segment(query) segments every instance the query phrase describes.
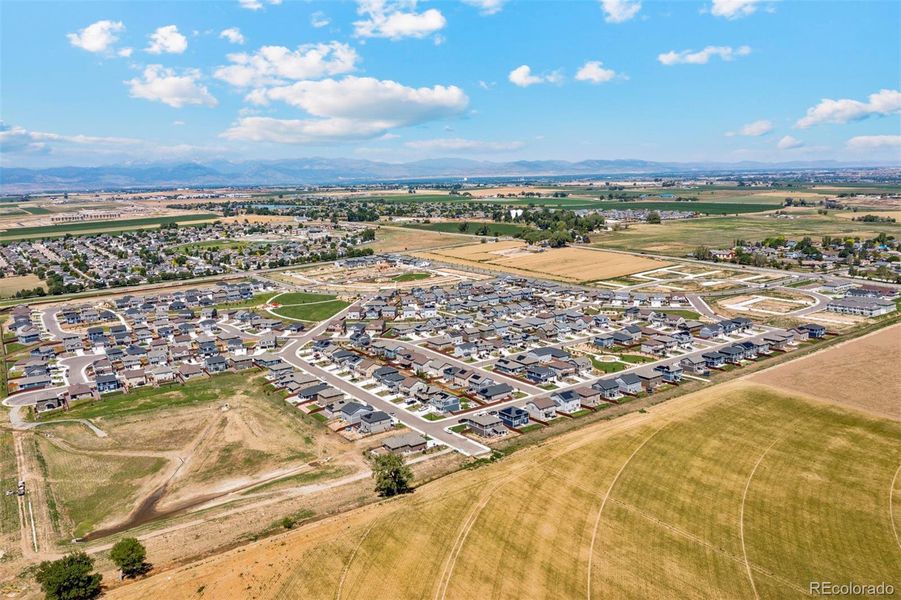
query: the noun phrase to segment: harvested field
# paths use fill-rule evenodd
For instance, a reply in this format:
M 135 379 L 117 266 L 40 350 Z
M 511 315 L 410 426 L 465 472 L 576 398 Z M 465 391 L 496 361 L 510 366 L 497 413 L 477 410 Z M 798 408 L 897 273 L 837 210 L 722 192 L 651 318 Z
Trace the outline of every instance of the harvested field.
M 750 377 L 752 381 L 772 386 L 786 392 L 806 394 L 828 402 L 859 409 L 901 421 L 901 383 L 896 376 L 901 362 L 901 325 L 894 325 L 849 343 L 835 346 L 825 351 L 760 372 Z
M 472 236 L 459 234 L 419 230 L 409 228 L 388 226 L 381 225 L 376 229 L 376 241 L 368 246 L 373 248 L 374 252 L 393 252 L 424 249 L 472 242 Z
M 203 588 L 205 597 L 306 598 L 565 598 L 620 597 L 665 598 L 778 598 L 806 596 L 808 581 L 890 581 L 901 568 L 901 552 L 891 526 L 901 513 L 889 498 L 901 494 L 901 487 L 893 478 L 901 458 L 901 424 L 803 398 L 765 386 L 735 380 L 612 421 L 599 422 L 532 447 L 477 470 L 460 472 L 417 489 L 416 493 L 310 525 L 276 538 L 112 590 L 113 598 L 190 597 Z M 892 372 L 843 370 L 850 387 L 860 378 L 885 378 Z
M 38 287 L 45 287 L 44 282 L 34 274 L 30 274 L 22 276 L 15 276 L 0 278 L 0 298 L 13 297 L 18 291 L 26 289 L 32 289 Z
M 666 262 L 623 254 L 599 251 L 585 248 L 571 247 L 538 251 L 519 241 L 503 241 L 496 243 L 476 244 L 417 254 L 423 257 L 457 264 L 474 266 L 523 275 L 545 277 L 568 282 L 583 283 L 612 278 L 667 266 Z

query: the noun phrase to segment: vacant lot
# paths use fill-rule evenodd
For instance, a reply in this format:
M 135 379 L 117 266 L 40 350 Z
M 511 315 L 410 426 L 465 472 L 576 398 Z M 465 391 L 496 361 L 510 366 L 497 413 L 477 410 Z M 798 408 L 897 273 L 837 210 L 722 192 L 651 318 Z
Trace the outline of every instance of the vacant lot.
M 770 387 L 738 381 L 707 389 L 612 421 L 596 423 L 477 470 L 458 473 L 418 489 L 415 494 L 318 523 L 287 535 L 115 590 L 112 597 L 190 597 L 200 588 L 210 597 L 253 596 L 257 598 L 424 598 L 583 598 L 587 597 L 698 598 L 786 598 L 806 596 L 809 581 L 892 581 L 901 568 L 901 553 L 892 528 L 900 516 L 901 485 L 893 479 L 901 457 L 901 424 L 797 397 Z M 851 388 L 861 379 L 890 377 L 881 365 L 867 372 L 842 369 Z
M 43 281 L 34 274 L 20 276 L 13 276 L 0 278 L 0 298 L 13 297 L 17 291 L 27 289 L 33 289 L 37 287 L 45 287 Z
M 153 510 L 165 512 L 203 498 L 216 499 L 216 495 L 300 469 L 312 478 L 322 469 L 304 464 L 324 456 L 340 457 L 349 447 L 335 436 L 328 435 L 319 424 L 285 404 L 281 395 L 270 390 L 260 375 L 243 373 L 217 376 L 211 379 L 165 389 L 149 389 L 85 404 L 49 418 L 50 424 L 35 430 L 39 460 L 45 465 L 49 487 L 59 509 L 59 532 L 63 540 L 86 534 L 100 527 L 120 524 L 144 498 L 167 484 Z M 99 438 L 82 425 L 67 422 L 53 423 L 53 418 L 91 418 L 109 437 Z M 321 475 L 323 480 L 348 472 L 341 459 Z
M 457 264 L 475 266 L 524 275 L 545 277 L 570 282 L 585 283 L 663 267 L 668 264 L 660 261 L 617 253 L 601 252 L 585 248 L 571 247 L 556 249 L 548 249 L 542 252 L 530 250 L 522 241 L 503 241 L 496 243 L 476 244 L 433 251 L 420 256 Z
M 402 227 L 381 225 L 376 231 L 376 241 L 366 247 L 372 247 L 375 252 L 393 252 L 424 249 L 472 242 L 472 237 L 467 235 L 420 230 Z
M 901 421 L 901 384 L 896 376 L 888 374 L 897 372 L 901 353 L 901 325 L 894 325 L 852 342 L 835 346 L 825 351 L 760 372 L 749 378 L 755 382 L 770 385 L 789 392 L 805 394 L 830 402 L 863 410 Z M 849 372 L 860 374 L 849 378 Z

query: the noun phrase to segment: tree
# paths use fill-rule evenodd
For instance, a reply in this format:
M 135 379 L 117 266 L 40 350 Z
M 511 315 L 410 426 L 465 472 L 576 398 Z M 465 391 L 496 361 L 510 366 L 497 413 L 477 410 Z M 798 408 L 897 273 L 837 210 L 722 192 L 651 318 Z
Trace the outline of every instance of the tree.
M 41 586 L 47 600 L 92 600 L 100 595 L 102 575 L 92 572 L 94 567 L 94 560 L 83 552 L 79 551 L 67 555 L 60 559 L 53 561 L 44 561 L 39 565 L 35 576 L 36 580 Z
M 661 224 L 661 219 L 660 214 L 656 211 L 652 211 L 647 214 L 646 222 L 650 224 Z
M 389 453 L 375 457 L 373 464 L 373 476 L 376 480 L 375 489 L 382 496 L 389 497 L 410 491 L 413 478 L 412 472 L 401 456 Z
M 123 577 L 133 577 L 145 573 L 149 570 L 150 566 L 146 561 L 146 549 L 136 538 L 128 537 L 120 540 L 113 546 L 110 552 L 110 557 L 113 563 L 119 568 L 122 573 Z

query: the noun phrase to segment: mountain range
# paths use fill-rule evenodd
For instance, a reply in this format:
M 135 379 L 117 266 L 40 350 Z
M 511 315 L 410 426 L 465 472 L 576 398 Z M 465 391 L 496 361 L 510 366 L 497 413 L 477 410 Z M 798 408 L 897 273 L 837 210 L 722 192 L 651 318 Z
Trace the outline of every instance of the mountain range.
M 833 161 L 817 161 L 782 163 L 744 162 L 732 163 L 700 163 L 657 162 L 633 159 L 568 161 L 552 160 L 497 162 L 454 158 L 428 159 L 403 163 L 393 163 L 351 159 L 315 158 L 236 162 L 224 161 L 132 164 L 91 167 L 58 167 L 38 169 L 10 167 L 0 168 L 0 190 L 6 194 L 58 191 L 137 189 L 177 187 L 254 186 L 279 186 L 428 181 L 459 181 L 465 178 L 530 178 L 644 175 L 713 174 L 884 166 L 890 165 L 840 163 Z

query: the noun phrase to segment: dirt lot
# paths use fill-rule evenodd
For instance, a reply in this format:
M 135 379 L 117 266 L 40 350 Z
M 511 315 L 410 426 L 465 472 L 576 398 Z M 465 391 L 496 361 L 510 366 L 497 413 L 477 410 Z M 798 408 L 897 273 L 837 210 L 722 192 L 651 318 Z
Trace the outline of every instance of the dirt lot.
M 897 376 L 901 362 L 901 328 L 901 323 L 881 330 L 857 340 L 835 346 L 825 351 L 787 363 L 751 376 L 752 381 L 772 386 L 785 391 L 804 394 L 829 402 L 859 409 L 881 416 L 901 420 L 901 384 Z
M 77 416 L 78 410 L 102 410 L 108 406 L 111 412 L 88 417 L 109 436 L 101 439 L 81 425 L 69 423 L 49 424 L 36 430 L 40 451 L 49 471 L 51 489 L 60 506 L 60 537 L 65 540 L 129 521 L 139 522 L 145 517 L 136 506 L 164 486 L 157 502 L 148 510 L 161 514 L 294 471 L 312 473 L 318 469 L 305 466 L 314 461 L 347 467 L 347 473 L 360 469 L 361 461 L 351 447 L 284 404 L 279 397 L 266 390 L 258 377 L 246 375 L 226 375 L 189 385 L 157 390 L 142 390 L 140 400 L 127 401 L 133 394 L 125 395 L 121 403 L 82 407 L 69 414 Z
M 458 264 L 475 266 L 530 276 L 542 276 L 563 281 L 583 283 L 616 277 L 663 267 L 669 263 L 617 253 L 606 252 L 574 247 L 537 251 L 518 241 L 503 241 L 495 243 L 476 244 L 418 254 L 424 257 Z

